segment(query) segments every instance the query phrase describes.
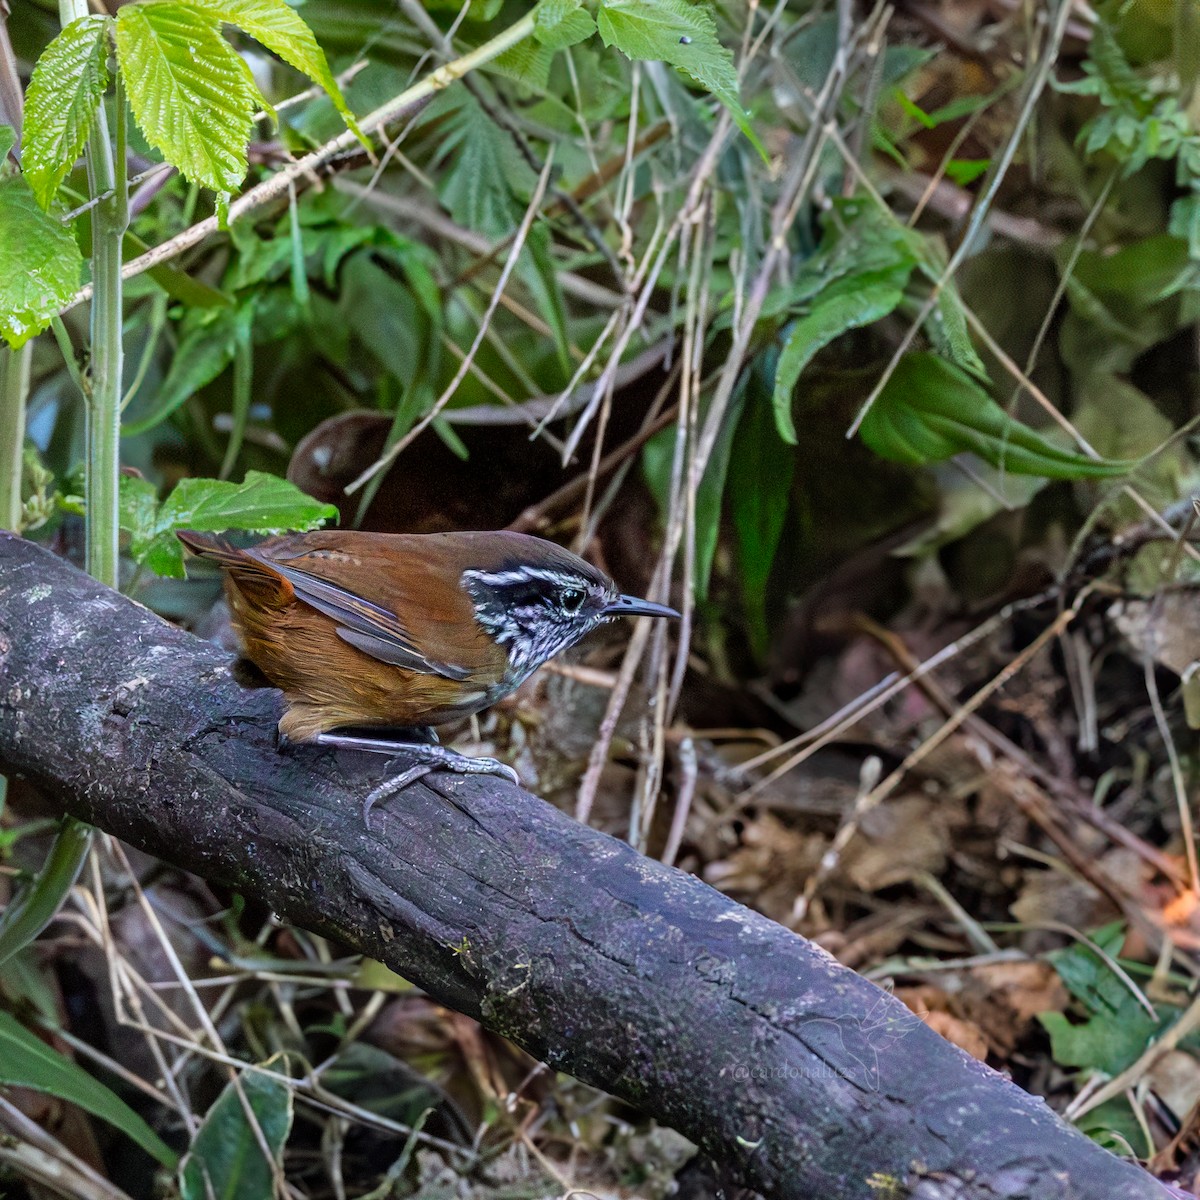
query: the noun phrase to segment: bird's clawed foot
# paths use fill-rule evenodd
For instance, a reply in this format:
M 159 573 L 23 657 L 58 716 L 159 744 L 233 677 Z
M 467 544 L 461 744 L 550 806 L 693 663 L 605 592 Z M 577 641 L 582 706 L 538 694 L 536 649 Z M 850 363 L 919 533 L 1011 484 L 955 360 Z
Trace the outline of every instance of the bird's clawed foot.
M 370 829 L 370 812 L 376 803 L 397 793 L 433 771 L 444 770 L 461 774 L 496 774 L 520 785 L 520 777 L 513 768 L 492 757 L 472 757 L 440 745 L 432 731 L 426 731 L 434 737 L 433 742 L 415 741 L 387 741 L 358 736 L 323 732 L 315 739 L 318 744 L 335 748 L 401 755 L 414 763 L 398 774 L 386 780 L 371 791 L 363 801 L 363 823 Z

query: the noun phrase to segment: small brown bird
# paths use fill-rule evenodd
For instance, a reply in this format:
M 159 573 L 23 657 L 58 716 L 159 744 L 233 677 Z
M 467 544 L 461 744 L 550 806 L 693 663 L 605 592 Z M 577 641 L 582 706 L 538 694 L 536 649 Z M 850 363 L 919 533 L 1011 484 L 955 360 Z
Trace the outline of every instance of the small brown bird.
M 209 533 L 181 532 L 177 536 L 190 551 L 218 563 L 225 571 L 225 589 L 244 655 L 283 693 L 288 706 L 279 728 L 290 739 L 356 749 L 391 751 L 399 747 L 422 762 L 371 793 L 363 811 L 431 769 L 500 773 L 516 779 L 515 772 L 495 759 L 467 757 L 438 745 L 432 728 L 486 708 L 518 687 L 538 667 L 603 622 L 620 615 L 678 617 L 673 608 L 621 594 L 609 577 L 577 556 L 546 540 L 507 531 L 396 535 L 329 530 L 271 538 L 245 550 Z M 330 732 L 344 726 L 410 730 L 434 743 L 398 743 Z

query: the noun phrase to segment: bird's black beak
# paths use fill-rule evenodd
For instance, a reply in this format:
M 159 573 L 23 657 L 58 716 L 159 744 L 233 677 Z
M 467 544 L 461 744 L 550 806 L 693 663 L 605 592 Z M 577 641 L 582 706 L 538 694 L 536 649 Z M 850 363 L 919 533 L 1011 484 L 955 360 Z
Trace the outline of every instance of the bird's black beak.
M 678 618 L 682 615 L 670 607 L 628 595 L 622 595 L 604 607 L 604 614 L 608 616 L 625 616 L 629 617 L 644 616 Z

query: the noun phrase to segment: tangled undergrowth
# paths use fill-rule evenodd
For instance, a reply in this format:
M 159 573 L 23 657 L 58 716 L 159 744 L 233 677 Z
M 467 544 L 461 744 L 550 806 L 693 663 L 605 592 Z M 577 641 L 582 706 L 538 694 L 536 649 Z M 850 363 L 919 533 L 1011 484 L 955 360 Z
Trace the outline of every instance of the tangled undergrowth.
M 457 745 L 502 755 L 546 799 L 755 907 L 889 988 L 936 1031 L 1038 1094 L 1103 1144 L 1193 1191 L 1200 1187 L 1200 884 L 1193 825 L 1200 702 L 1197 510 L 1197 287 L 1200 282 L 1200 21 L 1189 4 L 915 0 L 877 6 L 842 1 L 722 7 L 717 28 L 737 67 L 742 101 L 657 61 L 630 61 L 594 41 L 513 50 L 413 115 L 384 156 L 351 152 L 180 260 L 200 294 L 134 282 L 128 324 L 133 363 L 122 450 L 127 591 L 209 637 L 224 633 L 214 577 L 181 581 L 171 533 L 196 517 L 184 478 L 272 471 L 366 529 L 511 528 L 573 544 L 633 591 L 683 607 L 682 629 L 609 630 L 460 733 Z M 374 964 L 112 843 L 103 844 L 51 933 L 0 970 L 0 1010 L 110 1082 L 187 1160 L 181 1194 L 205 1196 L 203 1173 L 241 1171 L 238 1196 L 338 1197 L 717 1196 L 723 1181 L 679 1136 L 546 1067 Z M 302 9 L 360 113 L 472 46 L 526 5 L 307 2 Z M 0 1144 L 0 1180 L 11 1196 L 36 1195 L 38 1149 L 87 1197 L 153 1196 L 152 1171 L 81 1108 L 22 1088 L 0 1094 L 0 1124 L 34 1150 Z M 24 515 L 29 534 L 78 551 L 79 368 L 43 337 L 34 343 Z M 334 104 L 302 92 L 290 68 L 251 53 L 281 113 L 280 135 L 250 145 L 260 173 L 335 135 Z M 159 172 L 142 185 L 133 230 L 148 245 L 177 237 L 208 201 L 193 185 Z M 0 835 L 10 877 L 39 863 L 47 824 L 35 798 L 13 784 Z M 9 22 L 16 51 L 31 63 L 54 31 L 32 4 Z M 658 0 L 685 48 L 713 33 L 684 0 Z M 77 310 L 66 315 L 59 341 L 84 341 Z

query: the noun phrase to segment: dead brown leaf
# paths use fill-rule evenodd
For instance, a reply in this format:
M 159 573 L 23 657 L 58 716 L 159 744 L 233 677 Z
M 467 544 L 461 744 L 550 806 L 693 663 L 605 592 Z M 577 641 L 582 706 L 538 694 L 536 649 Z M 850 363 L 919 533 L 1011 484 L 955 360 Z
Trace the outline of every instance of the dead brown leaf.
M 806 880 L 818 864 L 829 839 L 822 834 L 797 832 L 769 813 L 765 813 L 750 823 L 743 834 L 742 845 L 725 859 L 708 865 L 704 872 L 705 880 L 725 893 L 752 896 L 755 907 L 777 921 L 785 923 L 790 919 L 797 897 L 802 893 Z
M 978 1026 L 956 1013 L 958 1006 L 955 999 L 939 987 L 929 984 L 895 989 L 895 995 L 930 1028 L 980 1061 L 986 1060 L 988 1049 L 988 1040 Z
M 865 813 L 860 820 L 857 835 L 847 848 L 843 858 L 843 870 L 853 885 L 867 893 L 908 881 L 924 871 L 936 875 L 945 867 L 954 832 L 966 822 L 961 803 L 951 799 L 913 793 L 888 802 Z

